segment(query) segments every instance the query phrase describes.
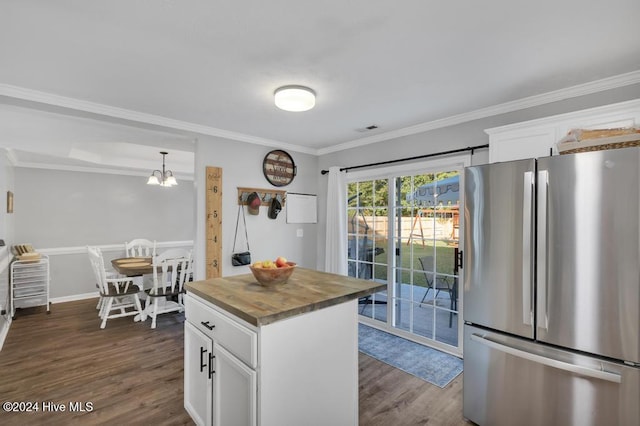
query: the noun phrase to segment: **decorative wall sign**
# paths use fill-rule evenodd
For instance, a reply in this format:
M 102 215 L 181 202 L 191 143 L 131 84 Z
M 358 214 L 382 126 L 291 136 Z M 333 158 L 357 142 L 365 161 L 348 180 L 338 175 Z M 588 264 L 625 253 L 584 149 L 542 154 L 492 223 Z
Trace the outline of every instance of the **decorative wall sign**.
M 295 164 L 291 156 L 286 152 L 282 150 L 273 150 L 266 155 L 263 162 L 263 172 L 266 179 L 274 186 L 285 186 L 291 183 L 297 172 Z

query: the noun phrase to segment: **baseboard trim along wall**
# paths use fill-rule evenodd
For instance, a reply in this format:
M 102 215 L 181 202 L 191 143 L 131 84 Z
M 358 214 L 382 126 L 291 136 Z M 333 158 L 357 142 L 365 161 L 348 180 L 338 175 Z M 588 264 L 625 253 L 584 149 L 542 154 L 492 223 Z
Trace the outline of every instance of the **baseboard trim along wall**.
M 73 295 L 53 298 L 50 299 L 50 303 L 52 304 L 68 302 L 88 299 L 95 298 L 99 297 L 99 292 L 95 291 L 97 292 L 93 292 Z
M 2 322 L 0 325 L 0 351 L 1 351 L 9 330 L 11 322 L 11 318 L 12 317 L 8 316 L 7 320 Z

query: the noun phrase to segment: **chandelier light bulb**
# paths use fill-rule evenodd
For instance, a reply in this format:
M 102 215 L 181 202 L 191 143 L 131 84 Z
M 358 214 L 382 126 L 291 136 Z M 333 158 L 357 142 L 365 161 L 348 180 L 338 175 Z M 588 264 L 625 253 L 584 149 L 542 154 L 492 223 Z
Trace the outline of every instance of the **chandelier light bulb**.
M 162 170 L 154 170 L 148 179 L 147 184 L 150 185 L 159 185 L 163 187 L 170 187 L 178 185 L 177 181 L 173 175 L 173 172 L 170 170 L 166 170 L 165 163 L 165 157 L 168 153 L 163 151 L 159 153 L 163 156 L 162 166 Z

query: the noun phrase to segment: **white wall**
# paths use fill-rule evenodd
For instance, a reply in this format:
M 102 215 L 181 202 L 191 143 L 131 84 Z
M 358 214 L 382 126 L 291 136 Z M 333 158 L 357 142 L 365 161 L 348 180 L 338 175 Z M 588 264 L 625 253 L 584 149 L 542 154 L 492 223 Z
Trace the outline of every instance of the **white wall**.
M 484 130 L 489 128 L 595 107 L 640 98 L 640 84 L 575 98 L 536 107 L 476 120 L 456 125 L 356 148 L 326 154 L 319 157 L 318 162 L 320 170 L 335 166 L 347 167 L 433 153 L 489 143 L 489 139 Z M 323 268 L 325 255 L 324 251 L 326 224 L 326 213 L 327 175 L 322 175 L 318 172 L 319 203 L 321 207 L 319 211 L 317 269 Z M 472 164 L 481 164 L 489 161 L 488 150 L 478 151 L 472 158 Z
M 211 137 L 201 137 L 196 143 L 196 164 L 195 168 L 196 190 L 196 223 L 195 250 L 197 262 L 196 267 L 196 279 L 205 279 L 205 171 L 207 166 L 221 167 L 223 187 L 222 236 L 222 275 L 227 276 L 250 272 L 247 266 L 235 267 L 230 264 L 238 206 L 237 201 L 237 187 L 252 187 L 264 189 L 280 189 L 292 192 L 316 194 L 318 190 L 318 165 L 316 156 L 286 150 L 292 157 L 297 167 L 297 175 L 289 185 L 277 188 L 271 185 L 264 177 L 262 167 L 264 156 L 270 151 L 281 147 L 268 147 Z M 248 233 L 252 257 L 252 261 L 271 259 L 282 256 L 304 267 L 314 268 L 316 264 L 317 246 L 317 224 L 286 224 L 286 213 L 284 209 L 274 221 L 267 216 L 267 207 L 261 207 L 259 216 L 246 215 Z M 302 237 L 296 237 L 299 228 L 303 233 Z M 237 247 L 237 251 L 244 251 L 245 247 Z
M 6 210 L 6 201 L 7 191 L 14 191 L 14 168 L 10 163 L 5 150 L 0 149 L 0 239 L 4 240 L 6 245 L 0 248 L 0 310 L 6 310 L 6 315 L 0 315 L 0 349 L 4 340 L 4 335 L 8 331 L 9 317 L 9 282 L 8 278 L 10 255 L 8 248 L 13 244 L 13 233 L 14 214 L 8 214 Z
M 64 299 L 96 291 L 95 284 L 84 249 L 88 245 L 120 245 L 122 249 L 108 249 L 105 255 L 107 262 L 111 257 L 124 257 L 124 242 L 136 238 L 145 238 L 162 242 L 181 242 L 193 240 L 195 229 L 193 220 L 194 202 L 194 187 L 192 181 L 181 180 L 178 186 L 170 188 L 146 185 L 146 177 L 16 167 L 15 172 L 15 198 L 14 202 L 15 244 L 31 243 L 36 250 L 50 255 L 51 282 L 50 297 Z

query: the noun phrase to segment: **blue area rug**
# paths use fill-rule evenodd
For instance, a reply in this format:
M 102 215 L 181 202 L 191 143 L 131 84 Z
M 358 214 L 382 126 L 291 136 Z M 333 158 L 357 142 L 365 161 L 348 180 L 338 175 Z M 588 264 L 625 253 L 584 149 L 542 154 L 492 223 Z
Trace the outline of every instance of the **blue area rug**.
M 359 324 L 359 350 L 364 353 L 390 365 L 442 388 L 446 386 L 463 371 L 463 361 L 456 357 L 385 332 L 363 324 Z

